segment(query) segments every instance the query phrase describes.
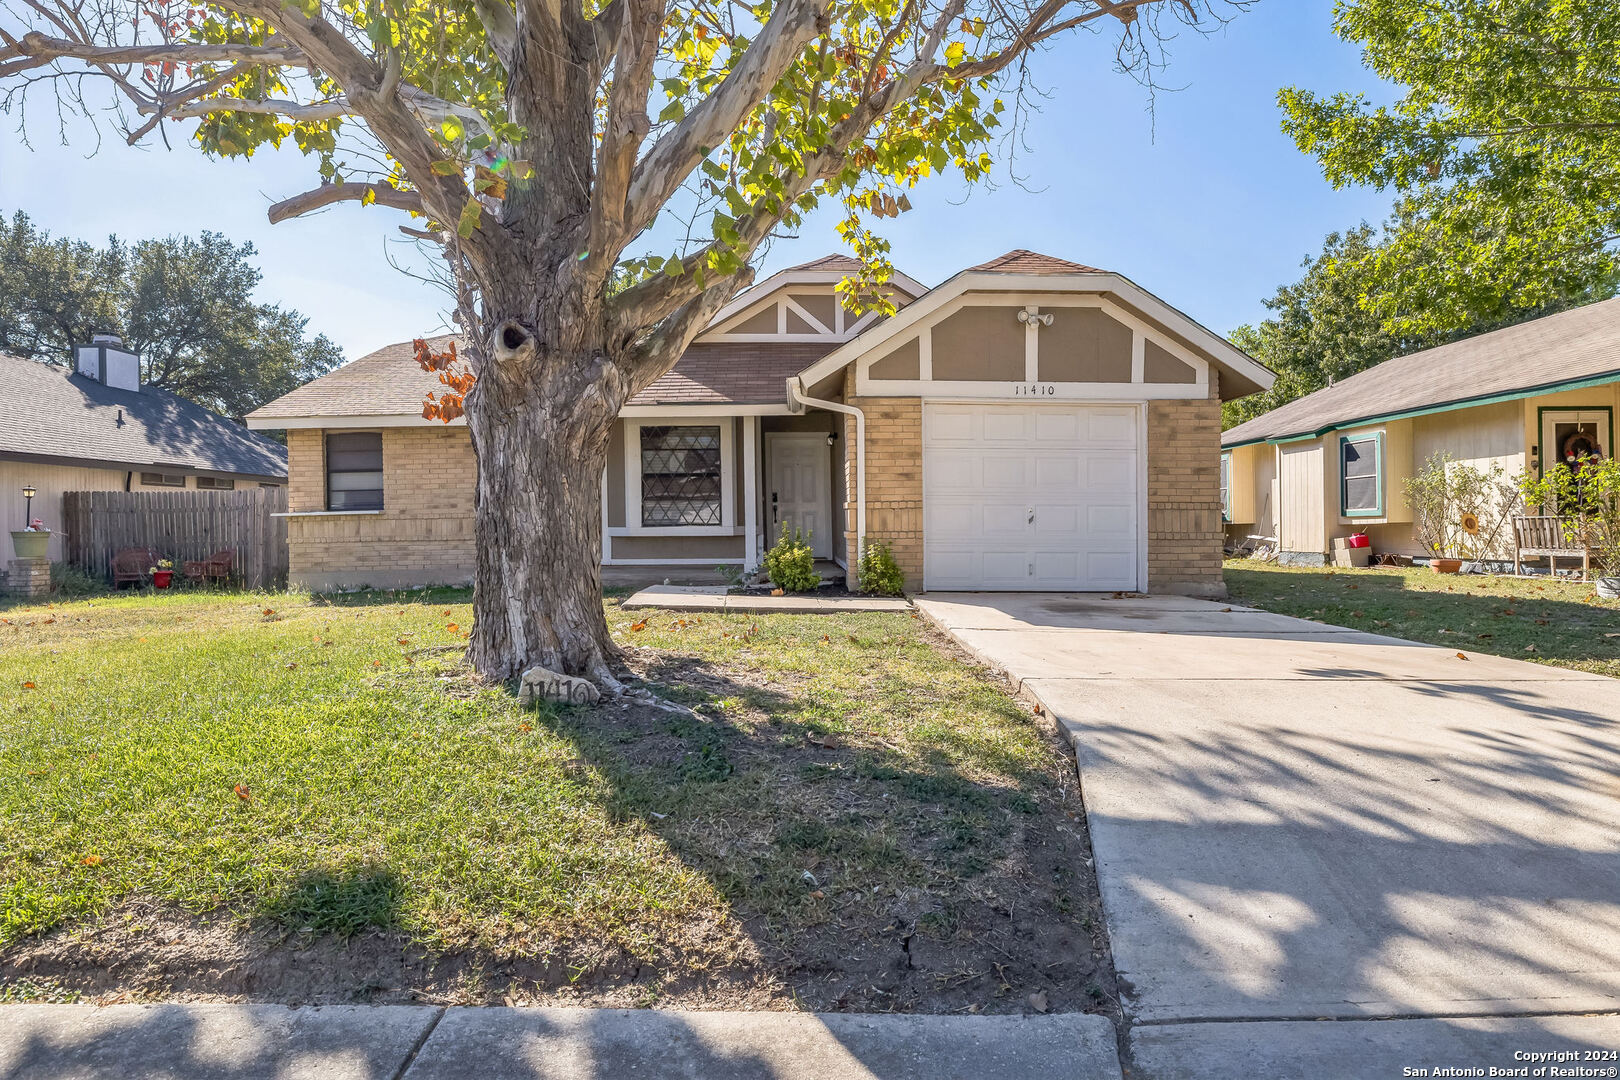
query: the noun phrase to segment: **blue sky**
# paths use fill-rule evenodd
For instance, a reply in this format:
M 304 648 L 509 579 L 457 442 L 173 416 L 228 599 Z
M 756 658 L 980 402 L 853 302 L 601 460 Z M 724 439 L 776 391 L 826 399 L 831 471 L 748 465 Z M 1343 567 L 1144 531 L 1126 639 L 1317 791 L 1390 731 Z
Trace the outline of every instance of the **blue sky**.
M 1121 272 L 1220 333 L 1265 316 L 1262 300 L 1299 273 L 1299 262 L 1332 231 L 1383 217 L 1391 201 L 1385 192 L 1331 189 L 1280 130 L 1275 91 L 1286 84 L 1387 95 L 1361 67 L 1357 50 L 1330 35 L 1331 0 L 1264 0 L 1210 37 L 1185 30 L 1171 46 L 1172 62 L 1160 81 L 1179 90 L 1158 93 L 1153 117 L 1143 88 L 1111 70 L 1112 41 L 1102 37 L 1072 36 L 1031 61 L 1036 81 L 1049 94 L 1027 126 L 1014 184 L 1002 167 L 993 190 L 967 190 L 957 178 L 934 179 L 912 193 L 913 211 L 883 223 L 898 267 L 930 286 L 962 268 L 1018 246 Z M 170 130 L 173 151 L 157 140 L 134 150 L 105 128 L 98 148 L 86 124 L 69 127 L 70 147 L 61 146 L 44 97 L 34 100 L 27 149 L 9 118 L 0 130 L 0 211 L 25 210 L 52 232 L 99 240 L 114 232 L 127 239 L 210 228 L 257 245 L 262 298 L 298 309 L 352 357 L 444 326 L 445 295 L 398 272 L 388 260 L 413 259 L 413 248 L 393 242 L 404 216 L 381 208 L 344 207 L 271 227 L 265 218 L 269 203 L 315 185 L 313 167 L 294 152 L 262 152 L 251 162 L 208 162 Z M 764 265 L 766 272 L 839 249 L 832 212 L 807 220 L 796 239 L 777 241 Z

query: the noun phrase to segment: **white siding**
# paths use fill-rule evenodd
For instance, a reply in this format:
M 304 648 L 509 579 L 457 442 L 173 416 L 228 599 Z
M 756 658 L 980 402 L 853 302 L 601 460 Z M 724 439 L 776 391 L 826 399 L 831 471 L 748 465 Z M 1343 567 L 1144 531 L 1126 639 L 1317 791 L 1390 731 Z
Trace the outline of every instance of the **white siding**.
M 128 474 L 125 470 L 37 464 L 0 459 L 0 514 L 6 534 L 0 564 L 9 561 L 14 555 L 9 535 L 10 530 L 25 528 L 25 500 L 21 491 L 23 485 L 32 485 L 38 490 L 33 502 L 33 516 L 42 520 L 54 534 L 50 543 L 49 556 L 52 561 L 63 561 L 66 554 L 62 518 L 62 494 L 67 491 L 124 490 Z

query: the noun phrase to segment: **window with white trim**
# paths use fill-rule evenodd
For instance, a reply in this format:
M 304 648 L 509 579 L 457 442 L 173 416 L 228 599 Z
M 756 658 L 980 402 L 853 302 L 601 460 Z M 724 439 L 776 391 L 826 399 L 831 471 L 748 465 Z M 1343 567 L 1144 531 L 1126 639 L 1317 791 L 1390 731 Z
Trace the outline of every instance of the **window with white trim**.
M 1341 512 L 1344 517 L 1374 517 L 1383 515 L 1382 439 L 1381 432 L 1370 435 L 1340 439 Z
M 1231 493 L 1231 452 L 1221 454 L 1220 475 L 1220 495 L 1222 514 L 1224 520 L 1230 523 L 1232 514 Z
M 641 526 L 652 527 L 721 525 L 723 509 L 722 434 L 719 425 L 644 425 L 639 428 L 641 475 Z
M 327 509 L 333 511 L 381 510 L 383 506 L 383 457 L 381 432 L 331 432 L 326 437 Z

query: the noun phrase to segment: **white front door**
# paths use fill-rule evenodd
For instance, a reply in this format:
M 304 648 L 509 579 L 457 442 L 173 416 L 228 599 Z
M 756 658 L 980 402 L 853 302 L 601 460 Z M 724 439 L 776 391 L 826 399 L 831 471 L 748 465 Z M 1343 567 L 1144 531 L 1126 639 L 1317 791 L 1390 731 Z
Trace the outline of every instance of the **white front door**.
M 831 457 L 825 433 L 766 433 L 765 440 L 768 463 L 767 516 L 769 531 L 765 546 L 774 544 L 784 524 L 791 530 L 797 528 L 808 534 L 815 558 L 831 559 L 834 548 L 833 515 L 831 500 Z
M 1549 466 L 1568 462 L 1572 456 L 1587 456 L 1595 452 L 1596 456 L 1605 458 L 1613 455 L 1610 427 L 1610 413 L 1605 409 L 1546 409 L 1541 412 L 1542 424 L 1540 459 L 1543 471 Z
M 1134 590 L 1138 587 L 1139 409 L 1136 405 L 992 405 L 924 403 L 923 418 L 924 586 L 929 590 L 1017 590 L 1096 591 Z

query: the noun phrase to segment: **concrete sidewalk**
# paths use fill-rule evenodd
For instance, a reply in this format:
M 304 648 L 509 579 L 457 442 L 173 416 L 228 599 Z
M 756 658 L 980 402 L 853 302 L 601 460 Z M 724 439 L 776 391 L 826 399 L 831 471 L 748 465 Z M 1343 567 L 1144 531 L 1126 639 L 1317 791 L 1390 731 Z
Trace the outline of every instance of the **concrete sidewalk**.
M 624 1011 L 578 1009 L 369 1006 L 180 1005 L 0 1005 L 0 1078 L 7 1080 L 430 1080 L 620 1080 L 630 1077 L 697 1080 L 1121 1080 L 1113 1027 L 1105 1018 L 1082 1015 L 966 1017 L 905 1015 Z
M 916 597 L 918 609 L 1043 706 L 1073 740 L 1114 961 L 1121 980 L 1136 1077 L 1397 1076 L 1403 1066 L 1516 1067 L 1513 1051 L 1620 1050 L 1620 704 L 1620 681 L 1451 647 L 1435 647 L 1230 605 L 1173 597 L 947 594 Z

